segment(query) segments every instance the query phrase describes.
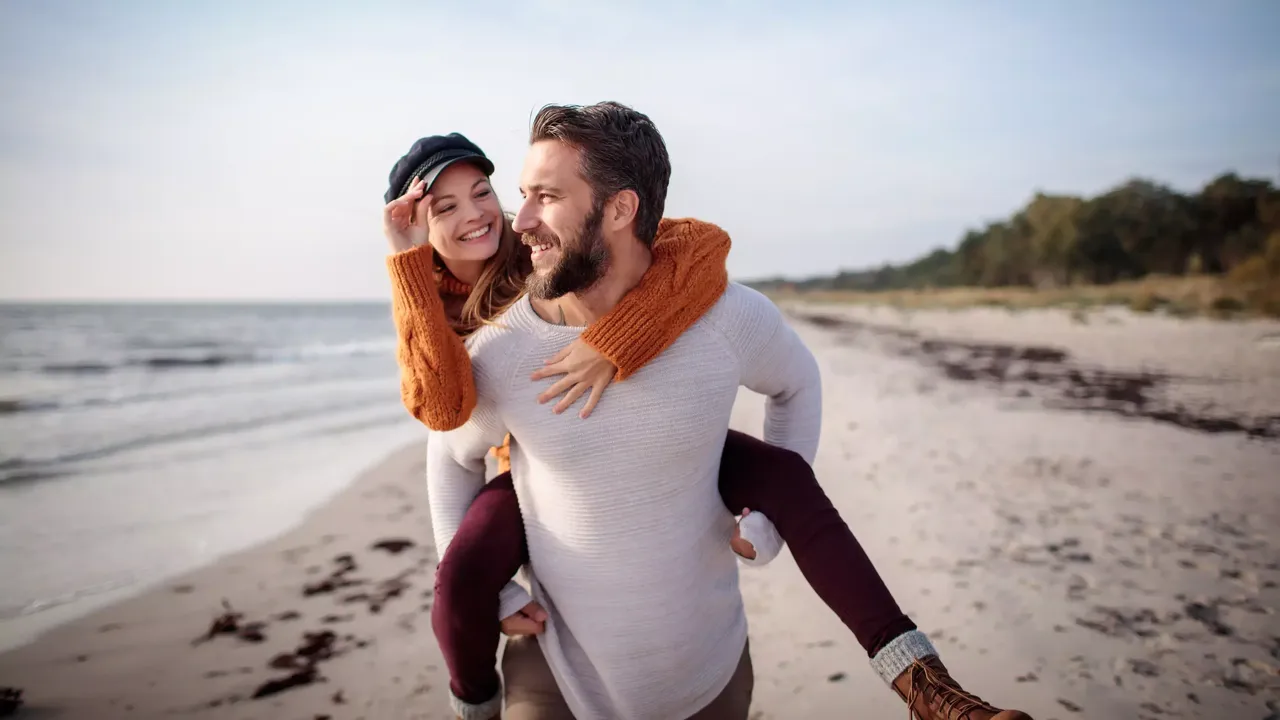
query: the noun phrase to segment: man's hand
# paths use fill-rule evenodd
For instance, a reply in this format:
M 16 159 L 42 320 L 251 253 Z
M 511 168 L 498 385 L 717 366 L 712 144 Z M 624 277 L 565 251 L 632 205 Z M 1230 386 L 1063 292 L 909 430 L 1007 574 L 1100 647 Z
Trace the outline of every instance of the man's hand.
M 531 601 L 516 613 L 502 620 L 500 624 L 502 633 L 509 636 L 528 635 L 537 635 L 543 633 L 548 614 L 537 602 Z
M 740 556 L 749 560 L 754 560 L 757 556 L 756 550 L 752 544 L 742 537 L 741 530 L 741 521 L 747 517 L 751 512 L 748 508 L 744 508 L 741 517 L 735 527 L 733 535 L 730 541 L 730 545 L 734 552 Z

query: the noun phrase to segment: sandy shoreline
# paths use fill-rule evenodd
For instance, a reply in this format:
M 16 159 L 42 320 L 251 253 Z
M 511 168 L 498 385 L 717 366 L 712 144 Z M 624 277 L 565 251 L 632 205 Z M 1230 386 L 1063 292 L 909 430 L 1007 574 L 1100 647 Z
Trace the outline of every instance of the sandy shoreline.
M 823 440 L 815 466 L 829 494 L 859 536 L 903 606 L 934 639 L 955 674 L 979 694 L 1046 718 L 1268 717 L 1280 714 L 1280 536 L 1280 492 L 1275 483 L 1280 443 L 1235 431 L 1210 432 L 1138 415 L 1050 407 L 1052 385 L 951 372 L 933 354 L 907 353 L 878 334 L 795 321 L 822 366 L 825 402 Z M 53 630 L 32 644 L 0 656 L 0 686 L 24 687 L 27 704 L 17 718 L 145 718 L 175 715 L 215 718 L 447 718 L 444 672 L 427 617 L 433 562 L 419 444 L 384 459 L 287 534 Z M 900 717 L 903 707 L 872 674 L 856 641 L 813 595 L 786 554 L 768 568 L 742 572 L 756 671 L 754 718 Z M 1041 337 L 1030 331 L 955 312 L 932 317 L 922 333 L 1027 346 L 1094 342 L 1084 329 L 1078 340 Z M 1278 413 L 1264 362 L 1249 398 L 1219 402 L 1238 418 Z M 223 598 L 240 614 L 236 631 L 193 645 L 219 614 Z M 760 399 L 745 392 L 735 411 L 734 426 L 755 433 L 762 418 Z M 256 700 L 252 696 L 273 681 L 308 678 L 309 656 L 323 682 L 298 685 Z M 1138 323 L 1128 335 L 1143 348 L 1163 331 Z M 1163 354 L 1170 372 L 1203 376 L 1213 368 L 1179 367 L 1178 353 Z M 1142 362 L 1084 354 L 1091 362 L 1131 369 Z M 962 355 L 947 362 L 988 362 Z
M 394 453 L 285 535 L 172 580 L 158 588 L 48 632 L 35 643 L 0 656 L 0 686 L 24 687 L 27 705 L 18 717 L 101 718 L 146 718 L 178 715 L 215 718 L 299 717 L 448 718 L 439 656 L 428 623 L 433 555 L 421 481 L 424 454 L 419 444 Z M 237 625 L 248 630 L 195 644 L 221 612 L 224 598 L 242 617 Z M 270 682 L 304 675 L 308 656 L 334 655 L 316 664 L 318 681 L 254 699 Z M 287 668 L 281 654 L 292 654 Z

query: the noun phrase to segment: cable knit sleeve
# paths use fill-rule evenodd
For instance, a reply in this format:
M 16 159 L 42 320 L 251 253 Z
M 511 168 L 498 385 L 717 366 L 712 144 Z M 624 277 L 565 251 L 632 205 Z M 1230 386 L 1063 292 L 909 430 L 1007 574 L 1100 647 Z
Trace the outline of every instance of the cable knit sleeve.
M 444 431 L 460 427 L 467 421 L 476 405 L 476 392 L 470 359 L 466 347 L 449 324 L 433 273 L 431 246 L 423 246 L 392 255 L 387 260 L 392 289 L 392 310 L 398 337 L 397 356 L 401 371 L 402 402 L 412 415 L 433 430 Z
M 653 263 L 639 284 L 619 302 L 615 308 L 587 328 L 581 338 L 619 367 L 618 379 L 625 379 L 664 351 L 720 299 L 728 283 L 726 263 L 731 243 L 728 234 L 715 225 L 689 219 L 663 219 L 653 247 Z

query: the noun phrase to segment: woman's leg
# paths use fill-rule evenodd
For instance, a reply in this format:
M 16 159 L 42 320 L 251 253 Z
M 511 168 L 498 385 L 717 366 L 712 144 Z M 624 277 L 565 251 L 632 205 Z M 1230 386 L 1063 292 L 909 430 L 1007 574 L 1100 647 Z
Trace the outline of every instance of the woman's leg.
M 818 483 L 811 467 L 800 455 L 735 431 L 728 432 L 720 469 L 719 488 L 724 503 L 736 515 L 746 508 L 763 513 L 774 524 L 808 583 L 854 634 L 872 660 L 873 668 L 909 705 L 920 719 L 955 718 L 1007 720 L 1030 720 L 1019 711 L 1003 711 L 964 691 L 950 676 L 928 640 L 902 611 L 866 554 Z
M 450 689 L 454 698 L 473 709 L 455 707 L 461 717 L 497 717 L 501 702 L 499 697 L 500 683 L 496 668 L 497 652 L 500 636 L 499 593 L 528 559 L 522 519 L 510 472 L 495 477 L 475 498 L 445 554 L 438 563 L 435 582 L 435 600 L 431 614 L 432 626 L 451 676 Z M 491 705 L 494 712 L 485 714 Z
M 822 600 L 839 616 L 871 658 L 897 637 L 916 628 L 915 624 L 903 613 L 864 550 L 821 488 L 810 465 L 799 455 L 731 429 L 727 437 L 721 463 L 719 485 L 722 498 L 734 515 L 746 508 L 762 513 L 773 523 L 790 550 L 800 571 Z

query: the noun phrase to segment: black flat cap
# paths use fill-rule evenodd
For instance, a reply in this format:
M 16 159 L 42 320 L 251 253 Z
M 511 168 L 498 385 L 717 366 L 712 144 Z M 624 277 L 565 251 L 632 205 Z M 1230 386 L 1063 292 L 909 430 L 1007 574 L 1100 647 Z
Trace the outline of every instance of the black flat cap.
M 435 180 L 444 169 L 456 162 L 465 161 L 473 163 L 487 175 L 491 175 L 495 167 L 479 147 L 459 133 L 421 138 L 414 143 L 409 152 L 397 161 L 390 172 L 389 187 L 383 199 L 388 203 L 404 194 L 417 176 L 423 178 L 428 192 Z

